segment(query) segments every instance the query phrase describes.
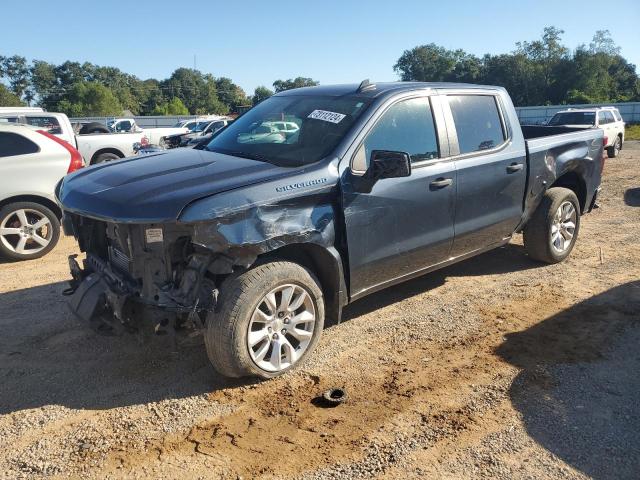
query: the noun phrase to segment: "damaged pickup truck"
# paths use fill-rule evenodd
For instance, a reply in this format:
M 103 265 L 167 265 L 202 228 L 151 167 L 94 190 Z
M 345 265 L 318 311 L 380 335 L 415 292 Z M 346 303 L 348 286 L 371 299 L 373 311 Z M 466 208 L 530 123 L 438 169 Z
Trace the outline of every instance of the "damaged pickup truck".
M 521 127 L 508 94 L 503 88 L 460 84 L 402 83 L 372 84 L 364 80 L 360 85 L 323 86 L 284 91 L 258 104 L 201 149 L 180 149 L 86 168 L 66 177 L 56 193 L 63 210 L 65 231 L 75 236 L 85 256 L 82 267 L 71 257 L 70 305 L 77 315 L 105 333 L 133 332 L 146 336 L 189 329 L 202 330 L 210 362 L 222 375 L 274 377 L 298 365 L 314 350 L 326 322 L 339 322 L 344 305 L 381 289 L 506 244 L 519 231 L 531 259 L 554 264 L 567 258 L 577 239 L 581 215 L 594 208 L 603 166 L 603 131 L 562 127 Z M 298 128 L 278 129 L 277 124 L 295 124 Z

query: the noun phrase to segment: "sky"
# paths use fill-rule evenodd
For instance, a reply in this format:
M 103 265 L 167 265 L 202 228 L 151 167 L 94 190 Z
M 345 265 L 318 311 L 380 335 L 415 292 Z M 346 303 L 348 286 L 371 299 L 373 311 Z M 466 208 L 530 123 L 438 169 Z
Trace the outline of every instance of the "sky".
M 616 2 L 583 0 L 564 0 L 390 1 L 371 0 L 358 2 L 326 0 L 310 2 L 285 0 L 263 1 L 192 2 L 160 0 L 107 1 L 33 0 L 3 1 L 0 34 L 0 55 L 10 56 L 16 54 L 57 64 L 69 60 L 117 67 L 142 79 L 150 78 L 165 79 L 178 67 L 194 67 L 206 73 L 230 78 L 249 94 L 259 85 L 271 86 L 274 80 L 301 76 L 314 78 L 322 84 L 359 82 L 366 78 L 376 81 L 399 80 L 392 67 L 404 50 L 432 42 L 450 49 L 461 49 L 477 55 L 511 52 L 518 41 L 539 39 L 544 27 L 553 25 L 564 30 L 563 41 L 570 49 L 589 43 L 596 29 L 608 29 L 626 59 L 640 66 L 640 0 L 620 0 Z

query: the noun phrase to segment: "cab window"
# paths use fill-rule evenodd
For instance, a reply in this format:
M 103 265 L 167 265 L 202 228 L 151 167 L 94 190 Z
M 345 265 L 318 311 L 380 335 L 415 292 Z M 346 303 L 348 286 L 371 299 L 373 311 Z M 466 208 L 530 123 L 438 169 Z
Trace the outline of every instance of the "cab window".
M 372 150 L 384 150 L 404 152 L 409 154 L 412 163 L 438 158 L 439 154 L 436 132 L 429 99 L 426 97 L 403 100 L 393 105 L 382 115 L 367 136 L 354 157 L 353 166 L 354 171 L 366 171 Z
M 26 116 L 25 120 L 27 124 L 45 129 L 49 134 L 59 135 L 63 133 L 60 125 L 57 118 L 50 116 Z
M 457 133 L 460 154 L 463 154 L 495 148 L 504 143 L 506 138 L 495 97 L 491 95 L 449 95 L 448 99 Z

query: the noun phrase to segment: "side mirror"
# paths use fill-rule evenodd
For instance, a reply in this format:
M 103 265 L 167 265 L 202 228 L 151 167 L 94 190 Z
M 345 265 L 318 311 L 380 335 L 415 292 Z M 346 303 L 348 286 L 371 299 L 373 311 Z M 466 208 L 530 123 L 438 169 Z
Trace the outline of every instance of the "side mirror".
M 372 176 L 376 181 L 380 179 L 406 177 L 411 175 L 411 163 L 409 154 L 405 152 L 377 150 L 373 150 L 371 156 L 369 170 Z
M 393 178 L 406 177 L 411 175 L 411 165 L 410 156 L 407 152 L 377 150 L 372 151 L 368 168 L 364 175 L 353 176 L 353 184 L 354 190 L 363 193 L 370 193 L 373 187 L 378 180 L 388 178 Z

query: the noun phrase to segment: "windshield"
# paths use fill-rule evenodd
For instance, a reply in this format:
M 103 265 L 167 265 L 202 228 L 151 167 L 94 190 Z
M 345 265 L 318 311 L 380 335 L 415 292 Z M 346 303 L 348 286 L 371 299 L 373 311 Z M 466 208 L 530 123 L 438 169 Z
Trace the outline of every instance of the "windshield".
M 555 114 L 549 122 L 548 125 L 595 125 L 595 112 L 565 112 Z
M 370 103 L 369 99 L 353 96 L 334 97 L 322 96 L 274 96 L 262 102 L 239 118 L 226 128 L 207 145 L 206 150 L 260 160 L 284 166 L 297 166 L 316 162 L 329 154 L 339 143 L 358 117 L 364 112 Z
M 192 131 L 195 132 L 201 132 L 212 122 L 206 121 L 204 122 L 198 122 Z

